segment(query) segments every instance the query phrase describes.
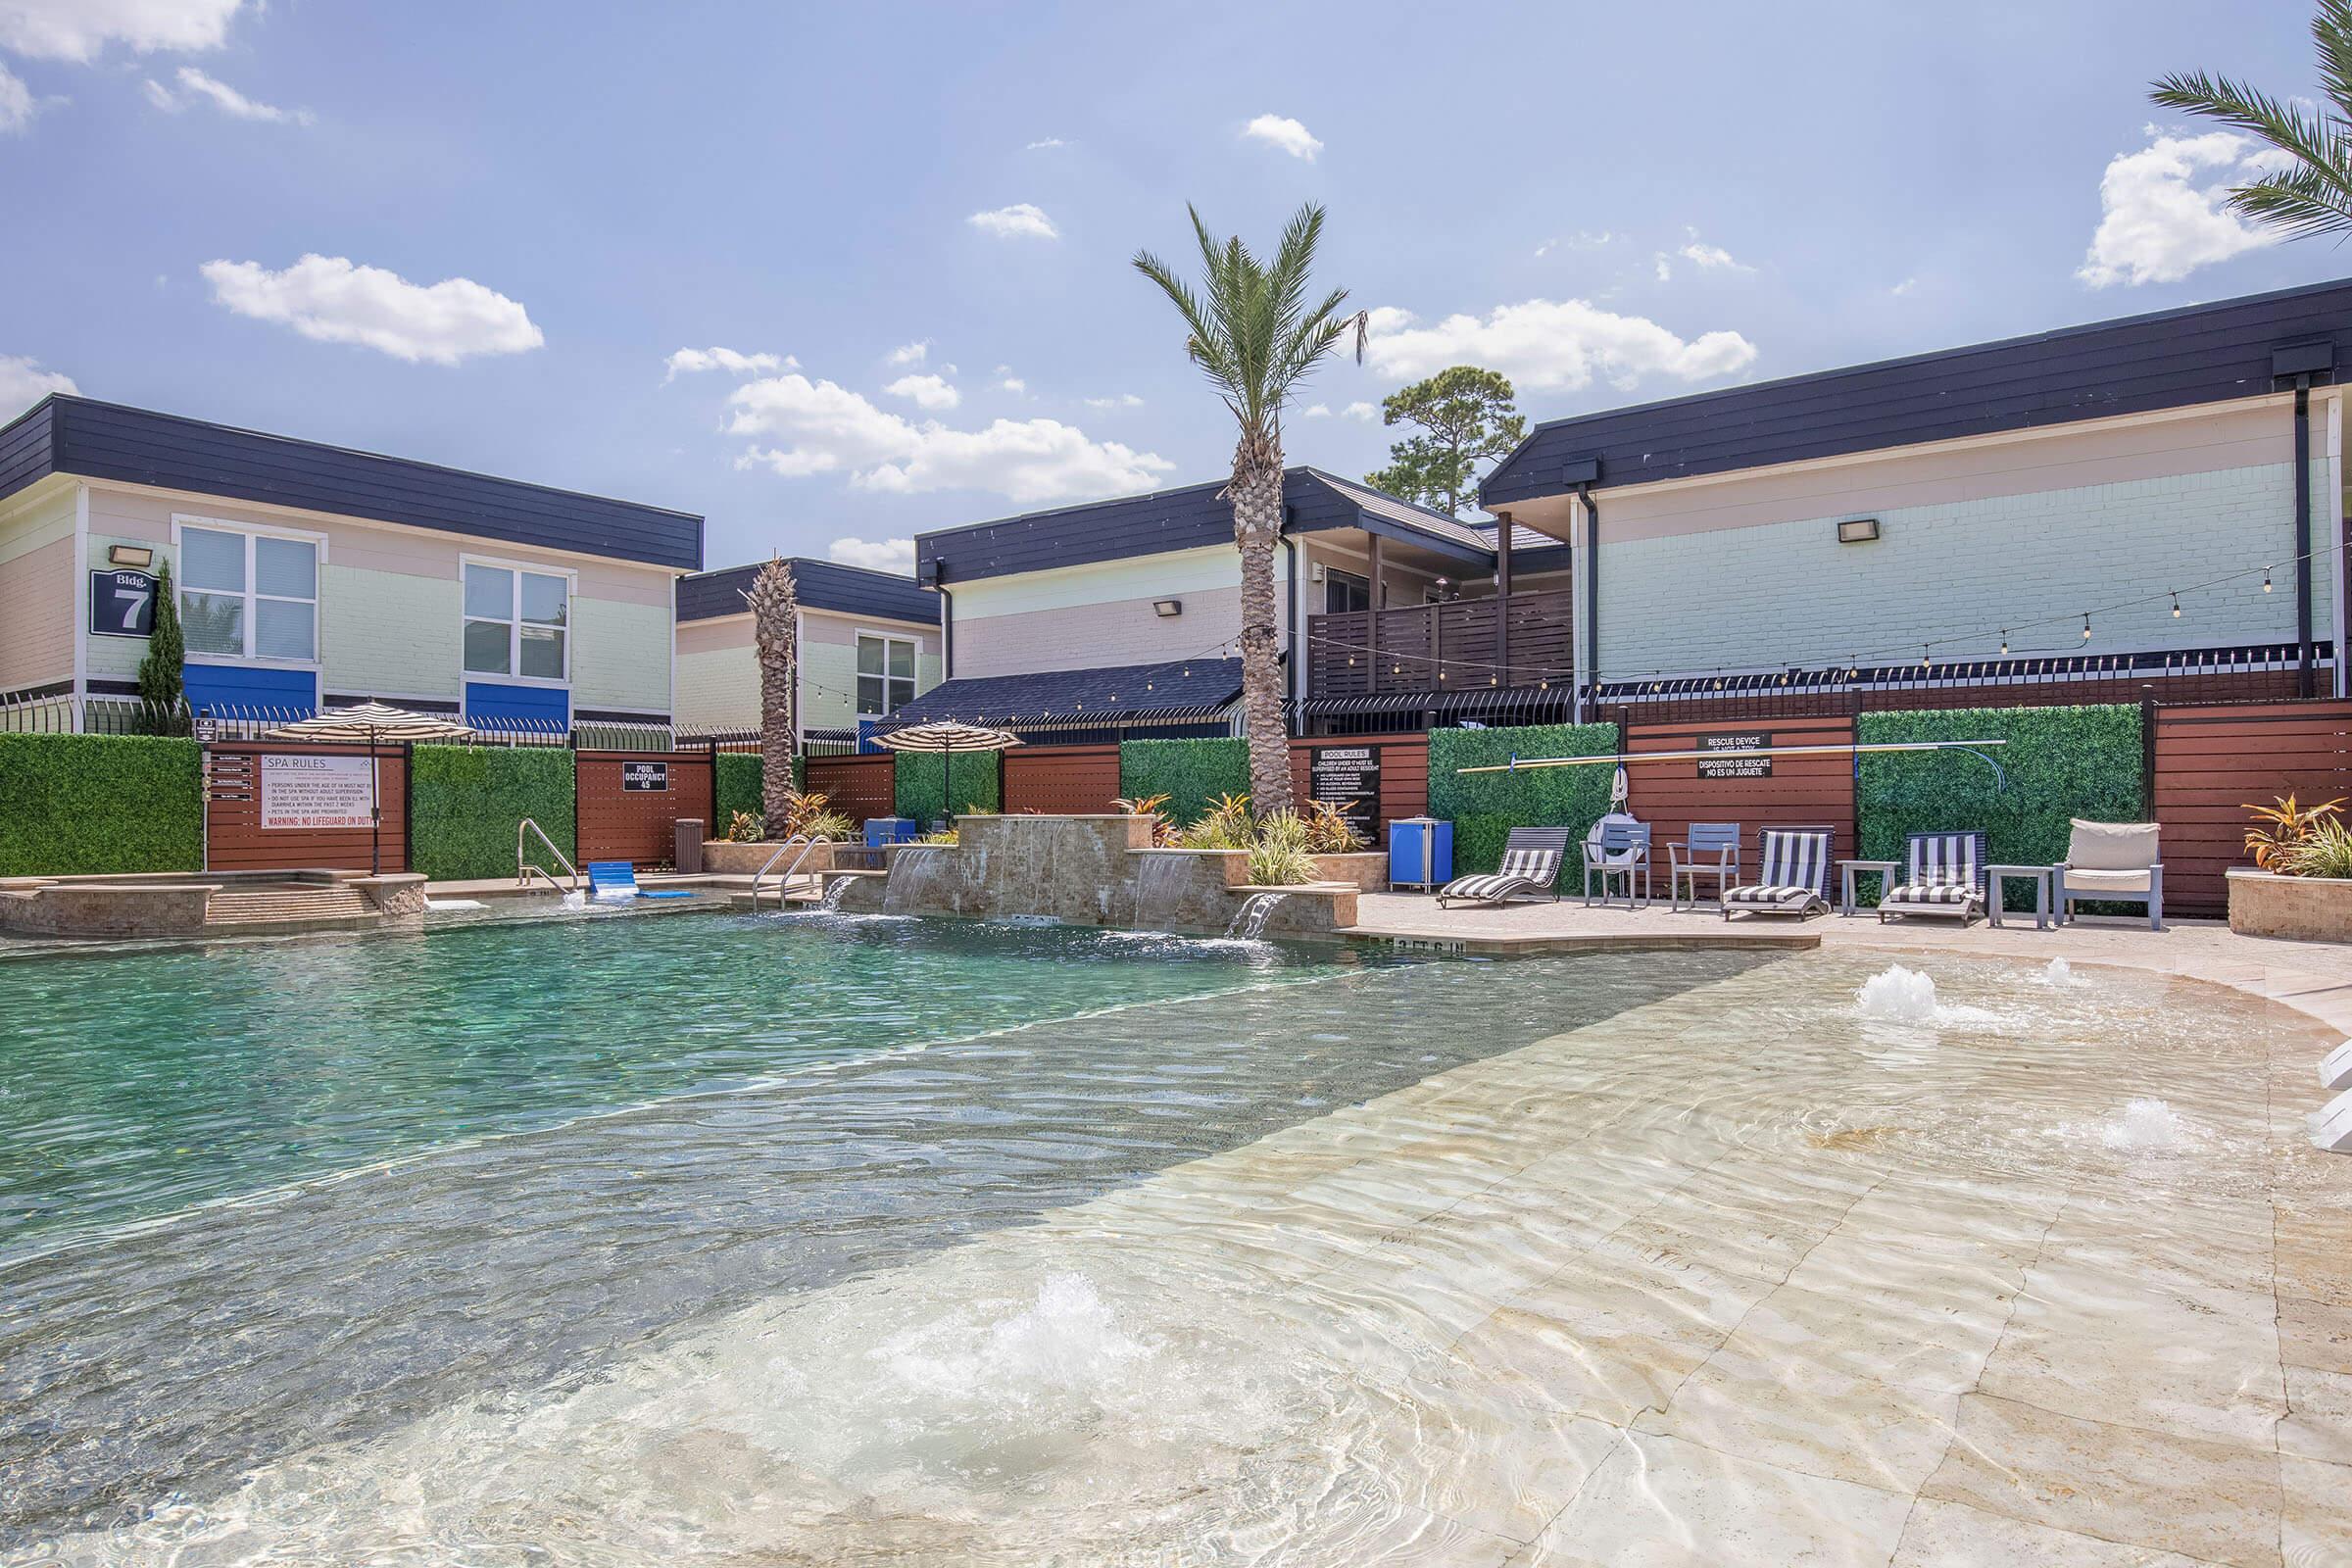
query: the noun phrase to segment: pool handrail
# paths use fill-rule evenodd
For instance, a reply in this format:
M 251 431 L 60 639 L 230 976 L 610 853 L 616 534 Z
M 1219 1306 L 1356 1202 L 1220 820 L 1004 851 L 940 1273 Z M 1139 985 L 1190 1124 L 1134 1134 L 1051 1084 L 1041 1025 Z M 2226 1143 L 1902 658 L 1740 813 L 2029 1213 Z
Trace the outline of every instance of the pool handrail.
M 761 885 L 768 872 L 788 850 L 799 844 L 801 852 L 779 878 L 779 908 L 787 902 L 790 882 L 809 853 L 821 844 L 830 846 L 831 841 L 828 835 L 809 836 L 803 834 L 794 834 L 781 842 L 755 875 L 750 896 L 750 908 L 756 912 L 759 906 Z
M 517 887 L 527 887 L 533 873 L 545 880 L 560 894 L 580 891 L 581 872 L 532 818 L 524 817 L 518 821 L 516 842 Z M 568 889 L 541 866 L 524 861 L 525 832 L 536 837 L 571 879 Z

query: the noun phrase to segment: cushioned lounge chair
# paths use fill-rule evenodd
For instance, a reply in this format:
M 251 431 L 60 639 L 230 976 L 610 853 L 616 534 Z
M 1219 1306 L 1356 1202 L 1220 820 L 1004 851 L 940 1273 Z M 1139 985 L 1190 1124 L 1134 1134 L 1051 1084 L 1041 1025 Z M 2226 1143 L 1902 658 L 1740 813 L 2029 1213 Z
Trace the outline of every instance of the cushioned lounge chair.
M 1446 884 L 1436 896 L 1442 908 L 1450 901 L 1494 905 L 1499 905 L 1515 898 L 1544 898 L 1557 902 L 1554 887 L 1567 849 L 1569 829 L 1521 827 L 1510 829 L 1501 861 L 1496 872 L 1459 877 Z
M 1902 881 L 1886 888 L 1878 906 L 1881 922 L 1892 915 L 1928 915 L 1957 917 L 1964 927 L 1972 916 L 1984 912 L 1987 865 L 1984 832 L 1910 834 Z
M 1828 911 L 1827 887 L 1832 865 L 1833 830 L 1826 827 L 1761 830 L 1758 881 L 1730 889 L 1722 897 L 1722 910 L 1727 921 L 1736 912 L 1805 915 Z
M 2055 898 L 2061 924 L 2071 919 L 2076 901 L 2115 901 L 2145 904 L 2151 929 L 2162 930 L 2163 875 L 2158 823 L 2101 823 L 2073 818 L 2067 858 L 2055 867 Z

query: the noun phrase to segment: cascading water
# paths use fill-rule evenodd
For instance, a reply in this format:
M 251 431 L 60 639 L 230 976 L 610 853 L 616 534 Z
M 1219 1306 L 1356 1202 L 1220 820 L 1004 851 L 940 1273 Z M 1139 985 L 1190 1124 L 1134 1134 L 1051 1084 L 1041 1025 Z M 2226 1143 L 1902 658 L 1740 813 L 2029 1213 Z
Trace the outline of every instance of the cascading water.
M 1262 892 L 1250 896 L 1236 914 L 1224 933 L 1225 937 L 1252 941 L 1259 940 L 1272 912 L 1289 895 L 1281 892 Z
M 816 912 L 830 913 L 838 911 L 844 897 L 856 879 L 844 876 L 835 879 L 827 886 L 813 906 Z
M 1162 855 L 1143 856 L 1134 880 L 1135 893 L 1132 925 L 1141 930 L 1161 929 L 1172 920 L 1177 893 L 1192 875 L 1192 869 L 1182 857 Z M 1156 925 L 1152 915 L 1155 907 L 1159 911 Z
M 887 913 L 917 912 L 923 906 L 925 894 L 930 891 L 949 852 L 949 847 L 942 845 L 910 845 L 900 848 L 891 856 L 883 899 L 883 911 Z

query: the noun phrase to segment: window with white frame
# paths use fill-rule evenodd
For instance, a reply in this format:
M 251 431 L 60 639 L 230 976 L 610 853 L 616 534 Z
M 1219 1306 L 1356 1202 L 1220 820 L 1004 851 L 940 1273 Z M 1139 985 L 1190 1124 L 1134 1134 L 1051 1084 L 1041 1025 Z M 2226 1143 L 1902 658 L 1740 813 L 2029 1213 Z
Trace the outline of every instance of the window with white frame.
M 179 609 L 186 651 L 193 655 L 310 663 L 318 660 L 318 577 L 319 543 L 315 539 L 183 523 L 178 530 L 178 579 Z
M 464 669 L 468 673 L 556 681 L 567 680 L 568 576 L 469 562 L 464 564 Z
M 912 639 L 869 633 L 858 633 L 857 655 L 858 714 L 862 717 L 883 717 L 914 698 L 916 644 Z

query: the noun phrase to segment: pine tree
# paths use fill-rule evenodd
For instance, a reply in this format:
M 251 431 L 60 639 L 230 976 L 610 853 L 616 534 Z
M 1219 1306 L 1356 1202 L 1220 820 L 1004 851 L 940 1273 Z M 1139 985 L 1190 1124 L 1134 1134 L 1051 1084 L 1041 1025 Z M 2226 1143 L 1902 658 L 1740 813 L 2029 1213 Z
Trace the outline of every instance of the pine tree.
M 147 652 L 138 666 L 136 678 L 141 701 L 140 729 L 149 734 L 168 735 L 185 733 L 183 671 L 185 648 L 169 564 L 160 568 Z

